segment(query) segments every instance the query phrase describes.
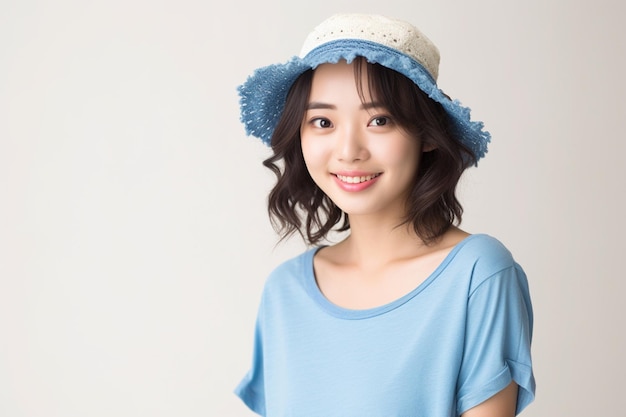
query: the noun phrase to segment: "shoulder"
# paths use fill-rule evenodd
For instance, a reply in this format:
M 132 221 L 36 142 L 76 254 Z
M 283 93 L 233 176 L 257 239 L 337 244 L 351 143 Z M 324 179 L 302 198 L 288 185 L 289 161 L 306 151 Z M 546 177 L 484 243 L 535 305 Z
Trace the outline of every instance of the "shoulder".
M 515 260 L 512 254 L 506 246 L 499 240 L 489 235 L 483 234 L 476 234 L 469 237 L 464 241 L 459 244 L 458 252 L 455 256 L 455 261 L 464 263 L 472 269 L 472 286 L 476 287 L 489 278 L 507 271 L 513 270 L 516 274 L 524 275 L 521 267 Z
M 271 291 L 277 288 L 284 288 L 291 284 L 300 283 L 310 274 L 312 274 L 312 260 L 315 253 L 319 248 L 312 248 L 282 262 L 271 271 L 267 278 L 265 285 L 265 292 Z
M 512 254 L 504 244 L 496 238 L 486 234 L 471 235 L 459 244 L 461 247 L 459 253 L 467 257 L 472 258 L 485 267 L 503 265 L 509 265 L 515 262 Z
M 286 275 L 296 272 L 298 273 L 310 263 L 315 253 L 319 248 L 311 248 L 301 253 L 286 260 L 279 264 L 272 270 L 270 274 L 270 278 Z
M 310 249 L 281 263 L 272 270 L 266 279 L 261 297 L 260 315 L 264 317 L 262 321 L 266 323 L 274 318 L 290 316 L 303 311 L 304 306 L 308 306 L 315 295 L 316 285 L 312 265 L 312 258 L 315 253 L 316 249 Z

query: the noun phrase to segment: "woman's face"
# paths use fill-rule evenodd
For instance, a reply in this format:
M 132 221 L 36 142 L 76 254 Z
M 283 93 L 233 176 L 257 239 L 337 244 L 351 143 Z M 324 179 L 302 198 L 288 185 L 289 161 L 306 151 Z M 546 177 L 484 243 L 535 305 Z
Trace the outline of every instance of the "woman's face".
M 383 215 L 401 219 L 406 213 L 405 203 L 415 178 L 421 152 L 421 142 L 395 123 L 393 116 L 369 94 L 367 79 L 363 79 L 362 84 L 365 88 L 363 101 L 359 95 L 356 85 L 353 64 L 342 62 L 335 64 L 323 64 L 314 71 L 310 96 L 301 127 L 301 146 L 306 166 L 313 180 L 335 204 L 350 216 L 351 220 L 360 215 Z M 367 77 L 365 69 L 361 75 Z

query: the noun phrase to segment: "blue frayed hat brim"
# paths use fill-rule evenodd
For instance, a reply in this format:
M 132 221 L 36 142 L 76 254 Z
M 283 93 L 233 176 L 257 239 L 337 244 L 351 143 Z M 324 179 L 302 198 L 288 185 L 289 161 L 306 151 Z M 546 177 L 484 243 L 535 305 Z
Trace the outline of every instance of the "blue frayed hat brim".
M 485 129 L 481 121 L 471 121 L 470 108 L 464 106 L 457 100 L 452 100 L 439 89 L 434 79 L 422 65 L 410 57 L 392 48 L 371 41 L 343 39 L 321 45 L 310 52 L 303 58 L 294 57 L 284 64 L 276 64 L 257 69 L 238 89 L 240 97 L 241 120 L 248 135 L 261 139 L 266 145 L 270 145 L 274 130 L 282 114 L 288 92 L 297 78 L 306 71 L 325 63 L 336 63 L 345 59 L 349 64 L 358 56 L 364 57 L 369 63 L 376 63 L 400 73 L 411 80 L 434 101 L 440 103 L 448 115 L 455 139 L 467 146 L 474 154 L 476 162 L 486 154 L 491 135 Z

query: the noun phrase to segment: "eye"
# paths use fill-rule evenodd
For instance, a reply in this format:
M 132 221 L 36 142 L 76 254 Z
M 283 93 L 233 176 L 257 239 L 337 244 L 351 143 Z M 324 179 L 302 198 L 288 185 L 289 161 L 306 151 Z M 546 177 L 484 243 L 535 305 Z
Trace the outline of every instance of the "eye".
M 313 127 L 319 128 L 323 129 L 332 127 L 332 124 L 330 120 L 325 118 L 314 118 L 316 119 L 312 119 L 310 123 L 314 126 Z
M 379 116 L 374 118 L 369 122 L 368 126 L 380 127 L 388 125 L 390 121 L 389 117 L 383 116 Z

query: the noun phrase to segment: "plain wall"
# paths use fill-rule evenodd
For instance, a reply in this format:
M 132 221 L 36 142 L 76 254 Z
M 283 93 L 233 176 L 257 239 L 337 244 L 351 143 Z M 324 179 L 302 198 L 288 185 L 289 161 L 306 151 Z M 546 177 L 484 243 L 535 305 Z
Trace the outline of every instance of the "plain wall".
M 625 344 L 623 251 L 625 82 L 625 31 L 618 1 L 495 1 L 372 1 L 322 0 L 312 3 L 277 0 L 215 3 L 189 0 L 59 1 L 1 0 L 0 13 L 0 417 L 135 416 L 251 416 L 231 392 L 250 364 L 253 323 L 264 279 L 274 265 L 304 249 L 297 238 L 279 246 L 266 216 L 265 199 L 273 178 L 260 164 L 269 152 L 257 140 L 246 137 L 239 121 L 236 87 L 257 67 L 284 61 L 297 53 L 308 31 L 331 13 L 342 11 L 375 12 L 403 18 L 417 25 L 439 46 L 442 57 L 439 84 L 451 96 L 472 107 L 475 119 L 483 120 L 494 137 L 487 157 L 464 177 L 461 187 L 465 230 L 492 234 L 506 244 L 528 273 L 535 310 L 534 361 L 538 396 L 523 416 L 616 416 L 622 407 Z

